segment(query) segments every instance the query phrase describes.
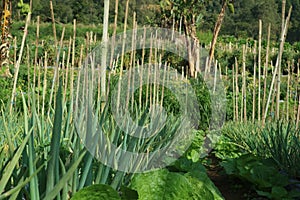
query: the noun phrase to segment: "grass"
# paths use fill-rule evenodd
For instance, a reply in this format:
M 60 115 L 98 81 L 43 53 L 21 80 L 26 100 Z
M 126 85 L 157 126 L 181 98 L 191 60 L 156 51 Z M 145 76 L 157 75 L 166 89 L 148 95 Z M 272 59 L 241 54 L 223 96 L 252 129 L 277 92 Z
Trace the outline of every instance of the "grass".
M 230 139 L 230 143 L 242 150 L 245 154 L 245 152 L 264 158 L 271 158 L 277 163 L 277 167 L 285 173 L 292 177 L 296 178 L 300 176 L 300 156 L 300 147 L 299 149 L 300 141 L 300 131 L 296 127 L 294 123 L 292 122 L 276 121 L 278 122 L 268 123 L 264 128 L 260 124 L 246 123 L 229 123 L 223 130 L 223 135 Z

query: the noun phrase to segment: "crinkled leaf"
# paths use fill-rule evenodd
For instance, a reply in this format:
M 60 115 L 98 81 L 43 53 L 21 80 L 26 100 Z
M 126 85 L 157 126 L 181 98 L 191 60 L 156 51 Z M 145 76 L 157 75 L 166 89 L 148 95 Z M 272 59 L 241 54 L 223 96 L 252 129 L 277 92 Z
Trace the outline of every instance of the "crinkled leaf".
M 136 175 L 133 179 L 131 184 L 131 188 L 137 190 L 140 200 L 149 199 L 153 200 L 168 199 L 223 199 L 222 197 L 214 194 L 206 186 L 207 182 L 203 182 L 198 179 L 193 177 L 190 173 L 183 175 L 179 173 L 171 172 L 165 169 Z
M 111 186 L 103 184 L 98 184 L 90 186 L 89 186 L 82 189 L 77 192 L 71 199 L 72 200 L 113 200 L 119 200 L 121 199 L 118 194 Z

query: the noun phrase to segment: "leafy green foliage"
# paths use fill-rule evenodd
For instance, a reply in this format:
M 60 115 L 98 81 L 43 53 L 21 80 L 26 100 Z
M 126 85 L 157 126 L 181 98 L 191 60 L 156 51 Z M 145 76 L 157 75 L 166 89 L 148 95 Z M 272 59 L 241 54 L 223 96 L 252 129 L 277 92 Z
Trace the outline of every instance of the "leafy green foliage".
M 269 23 L 272 23 L 272 28 L 273 36 L 279 35 L 280 31 L 280 16 L 278 8 L 278 4 L 275 3 L 275 0 L 264 1 L 262 0 L 257 1 L 251 0 L 241 0 L 234 2 L 234 13 L 225 17 L 223 27 L 221 31 L 222 34 L 233 35 L 239 38 L 242 37 L 257 37 L 258 33 L 258 19 L 262 19 L 263 23 L 263 29 L 265 34 Z
M 231 140 L 227 137 L 223 135 L 222 135 L 217 142 L 214 148 L 214 151 L 213 151 L 216 157 L 222 160 L 224 160 L 230 158 L 237 158 L 243 154 L 243 152 L 238 146 L 231 142 Z
M 247 123 L 249 124 L 241 123 L 229 124 L 223 128 L 223 134 L 229 139 L 232 144 L 241 149 L 241 152 L 246 152 L 266 158 L 272 158 L 277 164 L 279 168 L 283 170 L 291 176 L 295 177 L 299 176 L 300 169 L 299 164 L 300 163 L 299 158 L 299 146 L 300 142 L 299 132 L 292 123 L 285 124 L 283 121 L 278 121 L 273 124 L 269 124 L 264 128 L 257 124 Z
M 206 172 L 206 168 L 202 165 L 200 160 L 196 162 L 193 161 L 185 157 L 181 157 L 181 158 L 177 160 L 174 164 L 169 167 L 169 170 L 172 171 L 177 172 L 181 172 L 185 173 L 194 178 L 199 180 L 204 183 L 208 190 L 213 194 L 214 198 L 214 199 L 218 199 L 223 196 L 222 195 L 218 189 L 210 179 L 207 174 Z
M 124 200 L 136 200 L 138 199 L 138 195 L 137 191 L 130 189 L 129 187 L 121 186 L 120 191 L 121 199 Z
M 146 199 L 208 199 L 223 199 L 216 191 L 212 191 L 208 189 L 205 182 L 203 182 L 187 173 L 183 175 L 179 173 L 171 172 L 165 169 L 136 175 L 132 180 L 131 187 L 137 191 L 141 200 Z
M 256 188 L 258 194 L 261 195 L 266 196 L 272 199 L 291 199 L 295 197 L 300 197 L 300 192 L 293 190 L 290 191 L 285 188 L 291 184 L 287 176 L 281 173 L 280 173 L 273 160 L 267 160 L 259 158 L 249 154 L 246 154 L 234 159 L 228 159 L 222 162 L 221 164 L 224 168 L 227 174 L 237 176 L 254 184 Z
M 30 8 L 29 4 L 25 3 L 23 3 L 23 0 L 19 0 L 21 1 L 17 3 L 18 9 L 20 9 L 20 13 L 25 16 L 30 12 Z
M 98 184 L 90 186 L 89 186 L 82 189 L 77 192 L 71 199 L 72 200 L 108 200 L 106 199 L 115 200 L 120 200 L 119 194 L 114 190 L 111 186 L 102 184 Z

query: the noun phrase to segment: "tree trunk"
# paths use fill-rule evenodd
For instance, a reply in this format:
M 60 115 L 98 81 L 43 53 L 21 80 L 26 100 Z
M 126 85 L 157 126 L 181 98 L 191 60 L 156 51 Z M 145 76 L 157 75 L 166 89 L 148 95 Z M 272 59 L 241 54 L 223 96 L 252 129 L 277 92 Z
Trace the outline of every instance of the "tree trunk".
M 221 11 L 218 16 L 217 21 L 215 25 L 214 30 L 213 37 L 209 54 L 209 60 L 207 68 L 208 66 L 210 72 L 210 68 L 212 60 L 214 55 L 214 51 L 218 36 L 222 23 L 224 18 L 227 5 L 227 1 L 225 0 L 223 0 L 222 4 L 222 8 Z
M 190 77 L 195 77 L 196 71 L 196 61 L 198 56 L 197 55 L 197 48 L 199 48 L 198 44 L 198 40 L 196 36 L 196 27 L 194 26 L 195 22 L 195 17 L 193 16 L 191 24 L 188 23 L 186 19 L 186 17 L 184 17 L 184 25 L 185 33 L 188 37 L 189 36 L 186 41 L 185 41 L 188 53 L 188 62 L 189 68 L 188 72 Z M 183 71 L 182 73 L 184 73 Z

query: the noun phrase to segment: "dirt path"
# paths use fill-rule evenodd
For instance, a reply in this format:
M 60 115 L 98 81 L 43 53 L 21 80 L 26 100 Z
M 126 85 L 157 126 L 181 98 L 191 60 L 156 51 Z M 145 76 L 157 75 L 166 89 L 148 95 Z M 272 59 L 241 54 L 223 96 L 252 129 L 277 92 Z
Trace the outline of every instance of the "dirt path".
M 225 173 L 223 169 L 219 166 L 218 162 L 219 162 L 216 158 L 212 157 L 212 161 L 211 165 L 207 168 L 207 173 L 210 178 L 214 183 L 216 186 L 220 191 L 225 199 L 226 200 L 267 200 L 267 198 L 259 197 L 256 193 L 256 192 L 249 183 L 244 182 L 237 178 L 229 176 Z

